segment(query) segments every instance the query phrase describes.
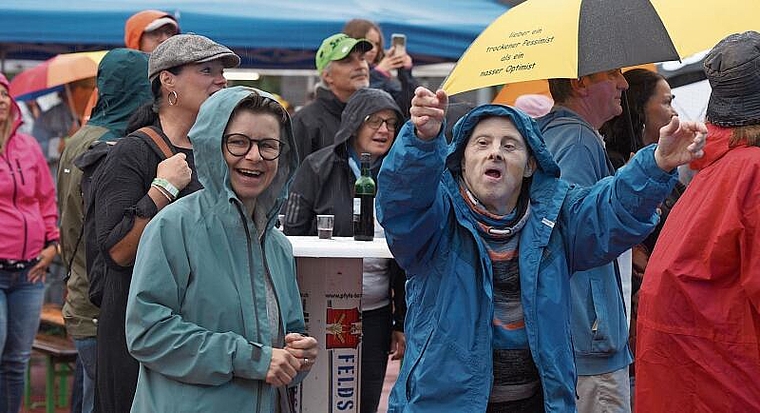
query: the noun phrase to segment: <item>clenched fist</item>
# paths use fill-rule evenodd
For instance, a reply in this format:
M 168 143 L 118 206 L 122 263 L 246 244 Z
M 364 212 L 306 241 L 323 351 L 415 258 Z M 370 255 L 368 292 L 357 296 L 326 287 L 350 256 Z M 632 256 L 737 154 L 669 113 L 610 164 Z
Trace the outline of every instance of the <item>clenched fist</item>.
M 186 160 L 186 155 L 182 153 L 178 153 L 164 160 L 157 165 L 156 178 L 161 178 L 165 179 L 179 190 L 181 190 L 187 186 L 191 180 L 192 172 Z

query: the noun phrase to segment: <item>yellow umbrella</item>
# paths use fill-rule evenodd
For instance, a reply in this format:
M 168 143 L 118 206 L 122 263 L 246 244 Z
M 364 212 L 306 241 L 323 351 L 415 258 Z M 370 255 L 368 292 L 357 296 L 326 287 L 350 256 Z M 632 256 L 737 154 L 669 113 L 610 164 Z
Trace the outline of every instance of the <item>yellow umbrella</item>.
M 662 61 L 676 60 L 710 48 L 728 34 L 748 30 L 760 30 L 760 0 L 725 0 L 721 1 L 693 0 L 686 2 L 671 0 L 528 0 L 506 12 L 487 27 L 462 56 L 441 87 L 448 93 L 454 94 L 484 87 L 539 79 L 560 78 L 573 78 L 615 68 Z

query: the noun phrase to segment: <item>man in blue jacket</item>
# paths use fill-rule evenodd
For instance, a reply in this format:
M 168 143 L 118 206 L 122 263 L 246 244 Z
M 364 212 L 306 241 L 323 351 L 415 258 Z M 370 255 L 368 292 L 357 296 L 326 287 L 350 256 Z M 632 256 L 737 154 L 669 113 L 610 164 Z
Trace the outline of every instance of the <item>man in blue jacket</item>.
M 575 412 L 575 370 L 570 331 L 570 274 L 605 263 L 645 237 L 657 222 L 656 208 L 677 181 L 676 166 L 702 156 L 704 124 L 673 121 L 663 130 L 659 145 L 644 149 L 616 176 L 588 188 L 575 188 L 559 178 L 560 172 L 530 117 L 519 111 L 502 105 L 482 105 L 469 112 L 455 125 L 453 141 L 447 149 L 444 133 L 444 115 L 448 99 L 445 92 L 418 88 L 412 101 L 411 120 L 401 130 L 379 173 L 378 215 L 395 258 L 407 272 L 407 351 L 399 377 L 391 394 L 389 412 Z
M 580 413 L 603 411 L 611 413 L 631 413 L 628 365 L 633 361 L 628 344 L 629 329 L 623 290 L 630 291 L 631 270 L 630 252 L 625 251 L 627 265 L 619 265 L 615 258 L 593 268 L 573 274 L 571 281 L 571 328 L 578 378 L 576 389 L 578 395 L 577 408 Z M 603 178 L 614 175 L 615 170 L 605 150 L 602 136 L 598 131 L 605 122 L 622 113 L 621 95 L 629 86 L 619 68 L 574 79 L 549 79 L 550 91 L 556 104 L 549 113 L 537 120 L 547 147 L 560 168 L 562 179 L 579 186 L 591 186 Z

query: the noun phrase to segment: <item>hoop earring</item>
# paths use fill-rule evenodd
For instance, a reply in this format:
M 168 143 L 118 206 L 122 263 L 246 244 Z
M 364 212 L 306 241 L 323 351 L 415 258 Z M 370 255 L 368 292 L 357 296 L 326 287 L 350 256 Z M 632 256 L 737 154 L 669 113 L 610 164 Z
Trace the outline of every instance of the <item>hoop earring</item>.
M 169 92 L 167 96 L 167 100 L 169 105 L 172 106 L 176 105 L 178 101 L 178 93 L 174 90 L 173 90 Z

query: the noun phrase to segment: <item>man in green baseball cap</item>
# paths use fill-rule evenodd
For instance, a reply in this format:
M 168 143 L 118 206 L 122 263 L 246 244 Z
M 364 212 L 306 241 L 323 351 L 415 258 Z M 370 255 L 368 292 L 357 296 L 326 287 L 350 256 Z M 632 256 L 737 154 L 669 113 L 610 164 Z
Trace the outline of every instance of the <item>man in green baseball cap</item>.
M 358 90 L 369 86 L 369 66 L 363 55 L 372 48 L 372 43 L 364 39 L 356 39 L 340 32 L 324 39 L 315 56 L 315 64 L 320 77 L 320 82 L 317 87 L 315 99 L 297 112 L 292 119 L 294 132 L 296 139 L 299 161 L 314 151 L 332 145 L 340 124 L 342 112 L 349 98 Z

